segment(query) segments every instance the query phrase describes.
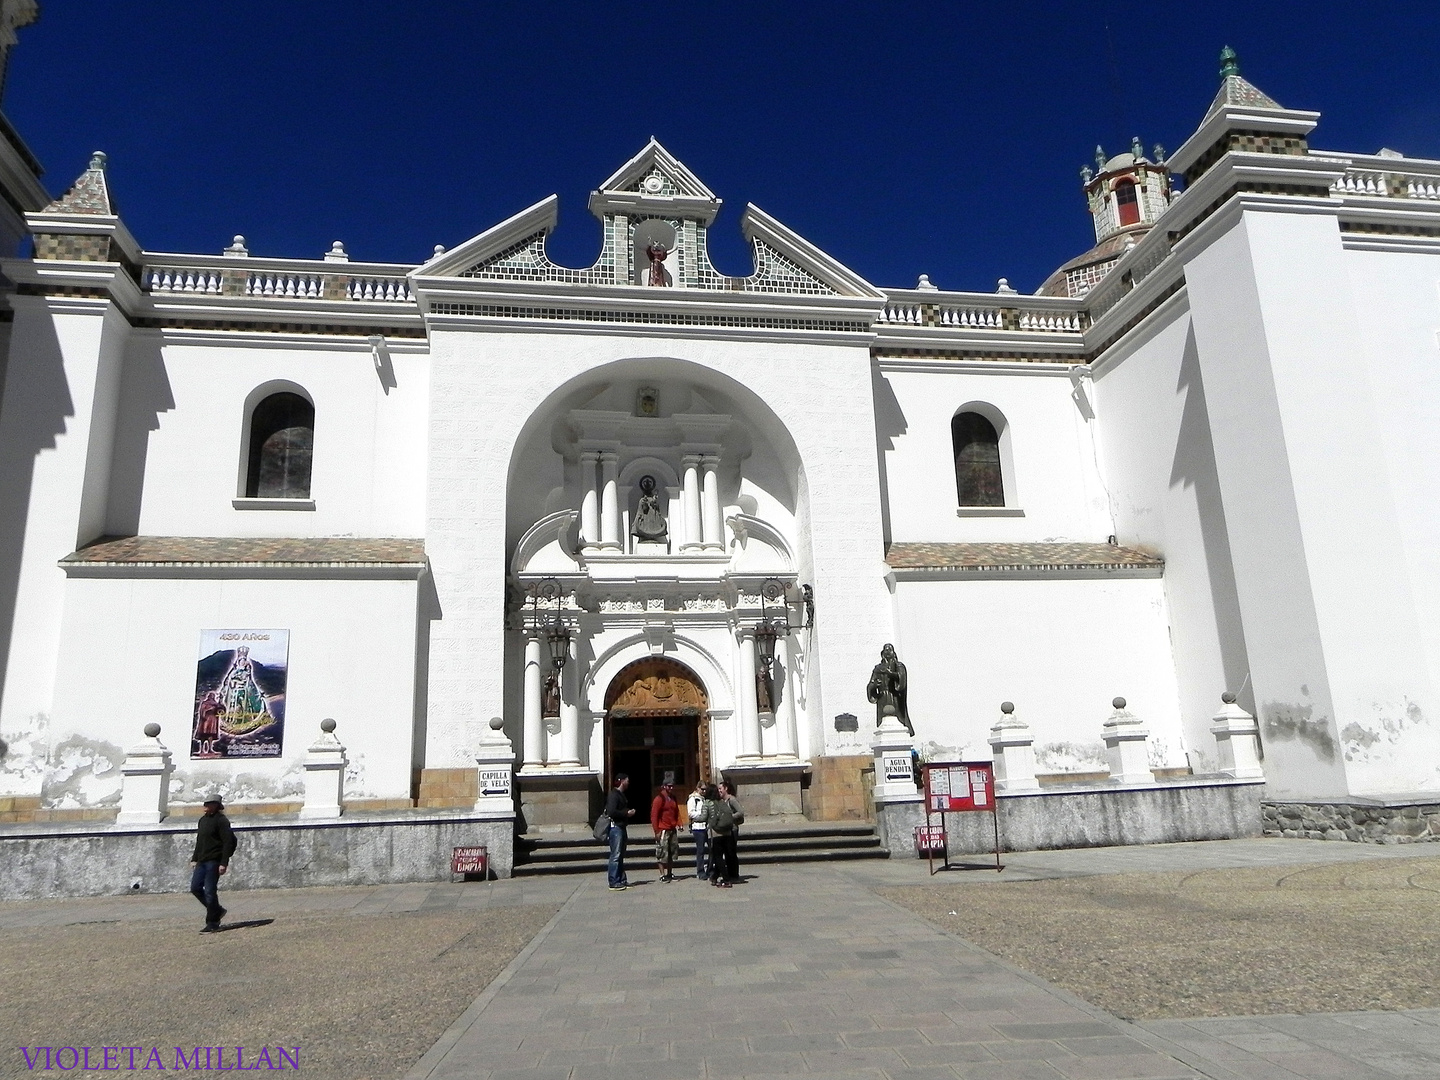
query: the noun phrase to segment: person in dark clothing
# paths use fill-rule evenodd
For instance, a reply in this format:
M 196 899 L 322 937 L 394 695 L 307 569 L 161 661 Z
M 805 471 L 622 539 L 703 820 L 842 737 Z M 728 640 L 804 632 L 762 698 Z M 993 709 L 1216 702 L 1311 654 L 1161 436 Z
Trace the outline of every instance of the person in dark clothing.
M 718 887 L 731 888 L 729 869 L 736 864 L 734 828 L 735 824 L 733 811 L 725 795 L 714 785 L 708 785 L 705 794 L 705 804 L 709 849 L 709 875 L 711 884 Z M 734 876 L 738 877 L 738 867 Z
M 608 886 L 611 891 L 623 891 L 629 886 L 624 867 L 624 857 L 627 844 L 626 825 L 635 812 L 629 805 L 625 792 L 629 785 L 629 776 L 621 772 L 615 776 L 613 786 L 607 797 L 605 812 L 610 821 L 608 837 L 609 843 L 609 857 L 607 865 Z
M 197 829 L 196 840 L 191 862 L 193 869 L 190 892 L 206 907 L 206 923 L 201 933 L 217 933 L 227 909 L 220 905 L 218 898 L 218 879 L 227 872 L 229 862 L 237 846 L 236 838 L 228 819 L 222 812 L 223 802 L 218 797 L 206 801 Z

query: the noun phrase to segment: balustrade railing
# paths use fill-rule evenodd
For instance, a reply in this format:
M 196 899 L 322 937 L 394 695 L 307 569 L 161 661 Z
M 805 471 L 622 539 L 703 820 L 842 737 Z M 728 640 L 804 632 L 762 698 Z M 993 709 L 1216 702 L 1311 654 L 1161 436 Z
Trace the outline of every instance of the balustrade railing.
M 341 300 L 364 302 L 413 303 L 408 280 L 402 273 L 389 275 L 235 268 L 224 266 L 175 266 L 156 264 L 145 267 L 141 286 L 152 293 Z
M 1342 195 L 1430 200 L 1440 200 L 1440 175 L 1417 173 L 1385 171 L 1366 169 L 1350 169 L 1332 185 L 1331 189 L 1335 194 Z
M 1015 295 L 1013 302 L 997 299 L 983 305 L 971 299 L 961 301 L 939 297 L 925 297 L 920 298 L 893 296 L 876 317 L 878 325 L 1056 333 L 1079 333 L 1085 328 L 1084 317 L 1079 310 L 1026 306 L 1029 299 Z

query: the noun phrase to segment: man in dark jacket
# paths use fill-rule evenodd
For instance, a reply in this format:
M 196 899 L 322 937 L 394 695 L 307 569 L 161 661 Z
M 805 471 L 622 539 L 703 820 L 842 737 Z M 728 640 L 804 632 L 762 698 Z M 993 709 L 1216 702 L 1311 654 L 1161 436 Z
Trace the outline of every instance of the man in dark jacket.
M 228 819 L 222 812 L 223 802 L 217 797 L 204 802 L 204 814 L 199 821 L 191 863 L 193 868 L 191 892 L 206 908 L 207 918 L 202 933 L 216 933 L 227 909 L 220 905 L 217 894 L 219 877 L 227 872 L 229 862 L 236 848 L 237 841 Z
M 629 805 L 625 792 L 629 785 L 629 776 L 621 772 L 615 776 L 614 784 L 607 797 L 605 812 L 610 822 L 608 833 L 609 857 L 607 864 L 607 878 L 610 891 L 622 891 L 628 888 L 624 864 L 624 856 L 627 843 L 626 825 L 635 812 Z

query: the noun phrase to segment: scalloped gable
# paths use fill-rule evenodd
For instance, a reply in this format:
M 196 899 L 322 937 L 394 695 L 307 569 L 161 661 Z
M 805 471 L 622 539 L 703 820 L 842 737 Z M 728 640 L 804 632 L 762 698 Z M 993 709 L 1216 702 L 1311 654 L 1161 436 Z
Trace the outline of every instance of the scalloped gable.
M 652 176 L 660 178 L 660 187 L 652 194 L 712 200 L 718 205 L 721 201 L 694 173 L 667 150 L 652 136 L 646 146 L 599 185 L 599 192 L 642 192 L 647 179 Z

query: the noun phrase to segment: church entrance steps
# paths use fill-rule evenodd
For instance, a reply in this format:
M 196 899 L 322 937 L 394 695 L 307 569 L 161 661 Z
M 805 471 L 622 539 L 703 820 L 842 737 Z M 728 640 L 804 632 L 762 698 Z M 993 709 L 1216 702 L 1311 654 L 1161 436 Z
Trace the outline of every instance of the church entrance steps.
M 872 824 L 793 821 L 774 823 L 754 821 L 741 826 L 739 851 L 742 870 L 749 865 L 889 858 Z M 608 856 L 607 846 L 586 833 L 547 833 L 523 835 L 517 839 L 514 877 L 603 872 Z M 626 866 L 641 869 L 654 866 L 653 832 L 647 824 L 630 826 Z M 688 828 L 682 828 L 677 873 L 683 875 L 687 866 L 693 874 L 694 847 Z

